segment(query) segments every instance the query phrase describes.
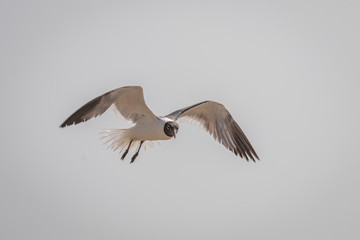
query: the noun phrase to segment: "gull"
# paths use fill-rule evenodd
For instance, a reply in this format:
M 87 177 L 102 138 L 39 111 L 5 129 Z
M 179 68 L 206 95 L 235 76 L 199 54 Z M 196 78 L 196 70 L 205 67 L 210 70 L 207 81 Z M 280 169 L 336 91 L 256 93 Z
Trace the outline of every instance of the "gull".
M 110 91 L 88 102 L 69 117 L 59 126 L 62 128 L 71 125 L 80 123 L 99 116 L 112 106 L 126 120 L 130 121 L 136 125 L 127 129 L 106 129 L 104 137 L 108 138 L 109 147 L 115 150 L 125 150 L 121 158 L 123 160 L 134 145 L 138 146 L 136 151 L 129 163 L 133 163 L 137 157 L 144 142 L 150 142 L 175 138 L 179 128 L 178 120 L 186 120 L 197 123 L 205 129 L 215 139 L 236 155 L 249 161 L 249 158 L 255 162 L 255 158 L 259 159 L 254 149 L 245 135 L 226 108 L 221 104 L 217 102 L 208 100 L 177 110 L 165 116 L 156 116 L 147 106 L 144 99 L 142 86 L 125 86 Z

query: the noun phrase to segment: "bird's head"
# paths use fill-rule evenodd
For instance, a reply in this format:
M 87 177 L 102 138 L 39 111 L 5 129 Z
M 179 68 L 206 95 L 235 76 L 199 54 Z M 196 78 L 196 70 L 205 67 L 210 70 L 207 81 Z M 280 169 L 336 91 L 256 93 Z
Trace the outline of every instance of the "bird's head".
M 170 122 L 166 122 L 164 126 L 164 132 L 167 136 L 176 138 L 176 135 L 178 131 L 179 127 L 179 126 L 176 122 L 172 121 L 168 121 Z

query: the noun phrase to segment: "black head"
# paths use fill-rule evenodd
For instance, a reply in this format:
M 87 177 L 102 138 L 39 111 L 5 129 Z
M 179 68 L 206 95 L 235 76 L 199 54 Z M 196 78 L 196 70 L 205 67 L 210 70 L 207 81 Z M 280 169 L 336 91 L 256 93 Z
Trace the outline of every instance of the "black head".
M 164 132 L 167 136 L 176 138 L 176 133 L 178 132 L 179 126 L 176 122 L 170 121 L 171 122 L 166 122 L 164 126 Z

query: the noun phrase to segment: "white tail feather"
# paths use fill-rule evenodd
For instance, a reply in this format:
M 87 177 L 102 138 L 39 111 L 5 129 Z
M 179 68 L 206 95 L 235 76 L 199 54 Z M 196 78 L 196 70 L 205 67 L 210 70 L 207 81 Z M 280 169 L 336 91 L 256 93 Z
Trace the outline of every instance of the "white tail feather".
M 125 148 L 127 148 L 131 140 L 128 129 L 103 129 L 105 130 L 100 133 L 103 135 L 100 139 L 105 139 L 107 140 L 103 143 L 108 145 L 109 143 L 108 148 L 112 149 L 113 151 L 120 150 L 120 152 Z M 132 144 L 131 147 L 135 146 L 135 144 Z
M 112 149 L 113 151 L 120 150 L 121 153 L 123 151 L 122 150 L 127 148 L 131 140 L 133 140 L 132 144 L 131 145 L 130 149 L 134 147 L 138 147 L 138 142 L 140 142 L 140 140 L 134 140 L 130 137 L 130 130 L 128 129 L 105 129 L 99 134 L 103 134 L 102 135 L 101 139 L 106 139 L 105 143 L 103 144 L 108 144 L 108 148 Z M 160 143 L 157 141 L 145 141 L 143 145 L 145 151 L 147 147 L 154 147 L 155 143 L 158 144 Z

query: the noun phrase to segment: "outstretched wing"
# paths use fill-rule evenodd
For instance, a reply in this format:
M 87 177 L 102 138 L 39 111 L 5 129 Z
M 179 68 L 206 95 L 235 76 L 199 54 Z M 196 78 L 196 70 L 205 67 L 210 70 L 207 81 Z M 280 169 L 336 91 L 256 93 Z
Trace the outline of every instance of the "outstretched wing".
M 96 117 L 102 114 L 112 105 L 114 105 L 117 111 L 126 119 L 135 123 L 142 120 L 151 120 L 157 118 L 147 106 L 144 99 L 143 94 L 143 89 L 139 86 L 128 86 L 126 87 L 122 87 L 108 92 L 92 100 L 79 109 L 68 118 L 64 122 L 60 127 L 64 127 L 69 125 L 76 124 L 86 121 L 94 117 Z
M 212 101 L 205 101 L 176 111 L 166 116 L 166 117 L 171 119 L 175 121 L 182 118 L 190 120 L 194 120 L 202 125 L 214 138 L 216 140 L 223 144 L 226 148 L 235 153 L 235 155 L 240 155 L 240 157 L 245 157 L 248 161 L 250 157 L 255 163 L 254 155 L 258 159 L 259 159 L 255 151 L 251 145 L 249 141 L 241 129 L 232 117 L 228 111 L 222 104 Z

